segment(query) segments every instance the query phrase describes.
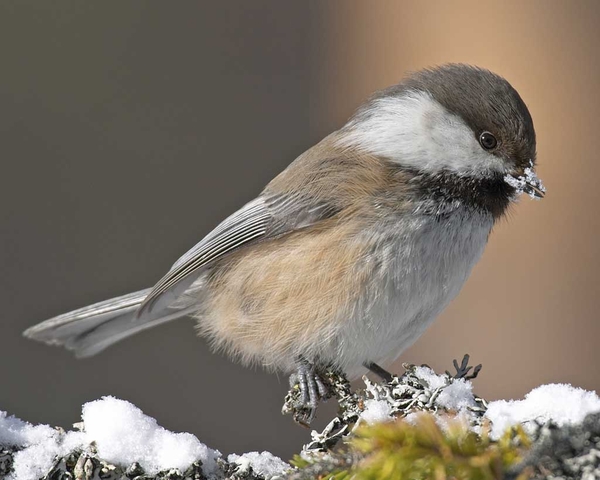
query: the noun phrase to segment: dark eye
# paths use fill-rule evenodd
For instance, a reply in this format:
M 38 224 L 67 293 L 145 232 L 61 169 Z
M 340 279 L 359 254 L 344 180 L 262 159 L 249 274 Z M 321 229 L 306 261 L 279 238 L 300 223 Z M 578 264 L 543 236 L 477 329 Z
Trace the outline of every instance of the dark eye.
M 487 150 L 491 150 L 495 148 L 497 145 L 497 140 L 495 136 L 489 132 L 486 131 L 480 134 L 479 141 L 482 147 Z

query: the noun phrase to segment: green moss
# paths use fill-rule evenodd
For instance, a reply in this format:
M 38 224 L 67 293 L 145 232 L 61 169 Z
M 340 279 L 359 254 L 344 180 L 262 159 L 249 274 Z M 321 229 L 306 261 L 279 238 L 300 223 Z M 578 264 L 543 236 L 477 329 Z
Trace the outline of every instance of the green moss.
M 510 429 L 497 443 L 490 440 L 485 426 L 481 435 L 473 432 L 460 422 L 449 419 L 450 427 L 444 430 L 439 427 L 433 415 L 422 412 L 413 424 L 403 420 L 358 428 L 354 437 L 341 451 L 331 454 L 335 457 L 355 459 L 343 469 L 336 468 L 326 472 L 322 471 L 312 478 L 343 480 L 389 480 L 497 480 L 509 478 L 520 480 L 530 478 L 531 471 L 524 471 L 517 475 L 508 476 L 507 472 L 521 461 L 530 444 L 530 440 L 521 428 Z M 315 465 L 298 458 L 296 464 L 301 469 L 311 469 L 316 472 Z

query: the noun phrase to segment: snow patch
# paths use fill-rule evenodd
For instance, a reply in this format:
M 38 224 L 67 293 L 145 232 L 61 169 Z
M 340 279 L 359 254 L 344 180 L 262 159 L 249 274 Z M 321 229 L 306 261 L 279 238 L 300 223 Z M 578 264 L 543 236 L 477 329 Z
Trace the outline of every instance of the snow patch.
M 8 416 L 7 412 L 0 412 L 0 445 L 13 445 L 28 446 L 46 441 L 47 439 L 54 438 L 59 432 L 47 425 L 40 425 L 34 426 L 27 422 L 12 416 Z
M 414 368 L 414 374 L 420 379 L 426 382 L 426 384 L 430 389 L 434 390 L 440 388 L 442 388 L 448 384 L 448 380 L 446 376 L 442 375 L 437 375 L 430 367 L 424 366 L 418 366 Z
M 79 447 L 83 438 L 82 434 L 78 432 L 73 432 L 68 435 L 63 435 L 57 430 L 47 425 L 34 425 L 13 416 L 8 416 L 6 412 L 0 412 L 0 446 L 18 446 L 23 448 L 13 456 L 13 470 L 7 478 L 17 480 L 36 480 L 42 477 L 50 470 L 54 463 L 55 457 L 65 455 L 75 448 Z
M 437 398 L 437 404 L 449 410 L 460 412 L 464 411 L 469 407 L 474 407 L 476 404 L 472 390 L 472 383 L 463 379 L 455 379 L 454 381 L 445 387 Z
M 523 400 L 501 400 L 490 402 L 485 416 L 492 422 L 491 438 L 498 439 L 508 428 L 522 423 L 524 427 L 529 432 L 534 430 L 537 423 L 552 421 L 560 426 L 580 423 L 587 414 L 600 411 L 600 399 L 596 393 L 588 391 L 565 384 L 548 384 L 536 388 L 526 395 Z
M 421 366 L 415 368 L 414 372 L 416 376 L 427 383 L 428 387 L 432 390 L 442 389 L 435 400 L 436 404 L 448 410 L 459 412 L 465 410 L 466 408 L 475 406 L 475 401 L 472 390 L 472 383 L 462 378 L 454 379 L 450 382 L 447 375 L 437 375 L 430 367 Z
M 54 464 L 56 457 L 62 457 L 77 449 L 85 449 L 94 441 L 100 457 L 112 463 L 126 467 L 137 461 L 148 474 L 153 475 L 162 470 L 176 468 L 183 472 L 194 462 L 200 460 L 205 474 L 209 476 L 217 470 L 216 460 L 221 456 L 220 452 L 210 449 L 191 434 L 171 432 L 158 425 L 155 419 L 145 415 L 139 408 L 128 402 L 110 396 L 84 405 L 82 414 L 84 431 L 64 433 L 47 425 L 34 425 L 9 415 L 5 412 L 0 412 L 0 445 L 8 447 L 18 447 L 23 448 L 14 455 L 13 472 L 7 477 L 11 480 L 36 480 L 48 473 Z
M 239 467 L 237 473 L 245 473 L 249 472 L 249 467 L 251 467 L 254 473 L 269 479 L 274 480 L 282 478 L 286 471 L 290 470 L 291 466 L 269 452 L 264 451 L 262 452 L 249 452 L 242 455 L 230 454 L 227 459 L 229 463 L 236 463 Z
M 216 459 L 221 456 L 219 452 L 210 449 L 190 433 L 176 433 L 169 431 L 158 425 L 155 419 L 146 415 L 137 407 L 129 402 L 112 397 L 103 397 L 102 399 L 87 403 L 83 407 L 82 417 L 87 441 L 96 443 L 98 454 L 101 458 L 114 464 L 127 466 L 137 461 L 147 474 L 154 475 L 160 471 L 172 468 L 176 468 L 183 472 L 195 461 L 202 460 L 204 474 L 212 474 L 217 468 Z
M 365 407 L 359 417 L 368 424 L 372 424 L 382 422 L 386 422 L 394 419 L 393 412 L 393 406 L 386 400 L 367 399 L 364 403 Z

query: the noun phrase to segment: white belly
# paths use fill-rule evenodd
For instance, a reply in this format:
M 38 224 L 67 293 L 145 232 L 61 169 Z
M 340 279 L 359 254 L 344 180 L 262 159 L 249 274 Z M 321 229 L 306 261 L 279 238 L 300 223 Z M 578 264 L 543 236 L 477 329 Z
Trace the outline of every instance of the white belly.
M 435 318 L 459 292 L 482 253 L 493 224 L 492 216 L 463 211 L 453 213 L 447 218 L 438 221 L 432 216 L 412 217 L 383 223 L 366 232 L 374 246 L 372 255 L 364 261 L 370 278 L 357 301 L 350 318 L 338 332 L 334 341 L 335 347 L 330 350 L 336 356 L 330 360 L 353 377 L 363 371 L 362 364 L 367 361 L 385 364 L 393 360 L 419 337 Z

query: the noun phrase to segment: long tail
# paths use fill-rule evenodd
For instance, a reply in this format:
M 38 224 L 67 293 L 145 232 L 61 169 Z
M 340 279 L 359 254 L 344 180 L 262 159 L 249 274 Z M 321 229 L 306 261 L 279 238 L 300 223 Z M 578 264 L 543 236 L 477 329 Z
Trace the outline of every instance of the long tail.
M 77 357 L 88 357 L 96 354 L 113 344 L 125 338 L 144 330 L 186 315 L 191 312 L 192 308 L 182 309 L 169 309 L 136 317 L 136 311 L 151 289 L 146 289 L 94 304 L 47 320 L 26 330 L 23 334 L 29 338 L 53 345 L 59 345 L 73 351 Z

